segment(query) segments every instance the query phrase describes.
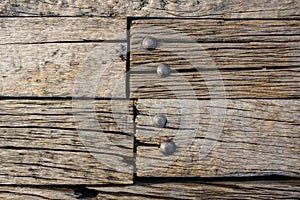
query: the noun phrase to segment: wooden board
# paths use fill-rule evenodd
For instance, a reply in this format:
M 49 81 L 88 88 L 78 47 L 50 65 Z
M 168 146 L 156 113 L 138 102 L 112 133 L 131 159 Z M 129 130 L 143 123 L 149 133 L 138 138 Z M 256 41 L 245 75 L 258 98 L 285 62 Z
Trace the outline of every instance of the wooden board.
M 92 187 L 100 192 L 98 195 L 98 199 L 126 199 L 130 196 L 131 199 L 197 199 L 237 199 L 241 198 L 246 199 L 281 199 L 279 198 L 288 199 L 297 199 L 300 194 L 300 185 L 299 181 L 260 181 L 238 182 L 229 182 L 186 182 L 180 183 L 176 182 L 154 183 L 151 182 L 147 183 L 138 183 L 132 186 L 112 187 Z
M 166 100 L 140 99 L 136 103 L 137 112 L 136 123 L 136 138 L 141 143 L 137 150 L 137 175 L 143 177 L 147 176 L 186 177 L 194 176 L 209 177 L 219 177 L 230 176 L 234 177 L 260 175 L 279 175 L 299 177 L 300 162 L 299 158 L 300 148 L 300 122 L 299 110 L 300 101 L 296 100 L 227 100 L 223 99 L 217 100 L 188 100 L 170 99 Z M 177 145 L 177 150 L 172 156 L 164 156 L 159 149 L 159 144 L 171 140 Z M 164 114 L 167 118 L 168 122 L 165 128 L 154 128 L 153 123 L 153 117 L 158 114 Z
M 138 19 L 131 22 L 130 32 L 131 38 L 131 45 L 135 45 L 145 37 L 150 36 L 157 38 L 161 43 L 166 42 L 239 42 L 283 42 L 294 41 L 299 42 L 300 36 L 300 32 L 299 28 L 300 24 L 300 20 L 293 20 L 255 19 L 183 19 L 185 18 L 177 19 L 153 19 L 149 18 L 147 19 Z M 174 33 L 174 35 L 170 35 L 170 33 Z
M 203 71 L 185 71 L 172 73 L 172 75 L 166 78 L 162 78 L 157 76 L 156 72 L 146 72 L 140 73 L 133 70 L 130 76 L 130 96 L 133 98 L 156 98 L 165 99 L 174 98 L 203 99 L 209 99 L 230 98 L 234 99 L 241 98 L 275 98 L 279 99 L 290 98 L 300 98 L 300 67 L 292 67 L 288 68 L 276 69 L 261 68 L 263 69 L 233 70 L 227 70 L 221 71 L 217 70 Z M 155 69 L 156 65 L 142 67 L 149 70 Z
M 127 47 L 126 40 L 126 23 L 121 19 L 93 18 L 79 18 L 73 17 L 67 18 L 35 17 L 28 17 L 24 18 L 0 18 L 0 28 L 0 83 L 0 96 L 33 96 L 56 97 L 86 96 L 93 97 L 126 97 L 125 75 Z M 91 91 L 83 91 L 83 88 L 89 88 Z
M 123 56 L 126 55 L 126 43 L 121 43 L 49 43 L 51 44 L 5 45 L 0 47 L 0 96 L 32 96 L 55 97 L 87 96 L 92 97 L 126 97 L 125 86 L 125 61 Z
M 149 19 L 147 20 L 136 20 L 132 22 L 130 44 L 130 94 L 132 98 L 226 98 L 296 98 L 300 96 L 299 87 L 300 45 L 299 20 L 227 20 L 173 19 L 163 20 Z M 158 48 L 152 51 L 146 50 L 142 47 L 141 42 L 145 36 L 155 37 L 158 41 Z M 171 76 L 164 78 L 157 77 L 156 68 L 161 63 L 169 65 L 172 70 Z
M 137 16 L 178 17 L 223 17 L 246 18 L 283 18 L 281 17 L 294 18 L 299 17 L 299 2 L 292 0 L 284 0 L 286 1 L 275 0 L 269 1 L 259 0 L 251 2 L 247 2 L 240 0 L 230 0 L 232 1 L 221 0 L 191 1 L 187 2 L 183 0 L 173 1 L 168 0 L 164 1 L 157 0 L 145 1 L 132 0 L 128 1 L 124 0 L 114 1 L 93 1 L 83 0 L 69 1 L 47 2 L 41 1 L 37 2 L 33 2 L 25 0 L 16 1 L 10 0 L 1 1 L 0 8 L 0 14 L 3 16 L 99 16 L 114 17 Z
M 48 199 L 52 199 L 59 200 L 64 199 L 68 200 L 89 198 L 92 199 L 126 199 L 130 196 L 131 199 L 181 199 L 193 199 L 197 198 L 214 199 L 230 199 L 243 197 L 245 199 L 261 198 L 259 199 L 282 198 L 295 199 L 300 195 L 299 191 L 300 187 L 299 181 L 295 180 L 285 181 L 276 180 L 272 181 L 245 181 L 235 182 L 231 181 L 225 182 L 206 182 L 202 181 L 186 182 L 138 182 L 134 185 L 126 186 L 117 186 L 115 185 L 102 187 L 88 186 L 87 188 L 81 187 L 68 187 L 64 186 L 56 187 L 32 187 L 4 186 L 0 187 L 0 198 L 4 200 L 31 199 L 31 200 Z
M 130 101 L 118 100 L 100 100 L 98 101 L 90 100 L 0 100 L 0 146 L 1 150 L 0 163 L 1 170 L 0 179 L 0 184 L 40 185 L 59 184 L 85 184 L 132 183 L 133 157 L 132 158 L 133 146 L 132 106 Z
M 112 19 L 99 17 L 91 18 L 81 18 L 73 17 L 67 18 L 61 17 L 57 18 L 45 17 L 27 17 L 25 18 L 0 18 L 0 45 L 7 44 L 17 44 L 40 43 L 48 43 L 71 42 L 83 42 L 90 41 L 115 40 L 119 41 L 123 40 L 126 41 L 126 21 L 123 19 Z
M 81 194 L 76 194 L 74 190 L 69 188 L 55 187 L 50 188 L 44 187 L 25 187 L 4 186 L 0 187 L 0 198 L 3 200 L 19 200 L 23 199 L 34 200 L 46 199 L 59 200 L 63 199 L 66 200 L 73 200 L 81 196 L 79 195 Z

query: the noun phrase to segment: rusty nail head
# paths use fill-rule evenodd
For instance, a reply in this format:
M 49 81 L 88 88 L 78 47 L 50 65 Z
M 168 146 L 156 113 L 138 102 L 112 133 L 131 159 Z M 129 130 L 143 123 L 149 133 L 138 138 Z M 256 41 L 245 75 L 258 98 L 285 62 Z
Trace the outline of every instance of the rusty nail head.
M 155 38 L 151 37 L 145 37 L 143 40 L 142 44 L 143 48 L 147 49 L 148 50 L 153 50 L 157 48 L 157 40 Z
M 154 126 L 161 128 L 165 127 L 167 123 L 167 119 L 164 115 L 160 114 L 158 114 L 153 118 L 153 122 Z
M 169 141 L 161 143 L 160 147 L 160 151 L 165 155 L 172 155 L 176 150 L 176 146 L 174 142 L 172 141 Z
M 160 64 L 157 68 L 157 74 L 158 76 L 163 78 L 169 76 L 171 73 L 171 69 L 168 65 L 164 64 Z

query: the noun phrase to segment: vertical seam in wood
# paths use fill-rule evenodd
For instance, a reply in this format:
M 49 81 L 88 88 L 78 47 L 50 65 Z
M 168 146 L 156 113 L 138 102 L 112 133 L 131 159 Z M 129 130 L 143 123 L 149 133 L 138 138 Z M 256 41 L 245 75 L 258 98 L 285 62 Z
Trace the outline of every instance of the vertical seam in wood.
M 131 21 L 130 17 L 127 17 L 127 22 L 126 20 L 127 26 L 127 31 L 126 29 L 127 39 L 127 44 L 126 61 L 126 84 L 125 82 L 126 88 L 126 98 L 129 99 L 130 97 L 130 72 L 129 74 L 130 70 L 130 27 Z
M 136 105 L 136 101 L 138 100 L 132 100 L 133 108 L 133 141 L 134 139 L 133 146 L 134 144 L 133 149 L 133 161 L 134 159 L 133 168 L 133 184 L 135 184 L 137 180 L 137 169 L 136 162 L 137 152 L 138 142 L 136 138 L 136 120 L 138 109 L 137 111 Z

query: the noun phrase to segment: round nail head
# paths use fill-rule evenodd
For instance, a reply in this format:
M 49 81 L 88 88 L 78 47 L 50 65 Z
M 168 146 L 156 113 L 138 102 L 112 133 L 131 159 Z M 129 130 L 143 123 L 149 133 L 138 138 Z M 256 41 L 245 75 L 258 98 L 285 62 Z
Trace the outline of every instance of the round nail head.
M 172 141 L 169 141 L 161 143 L 160 147 L 160 151 L 165 155 L 172 155 L 176 150 L 176 146 L 174 142 Z
M 164 115 L 160 114 L 156 115 L 153 119 L 153 122 L 154 126 L 161 128 L 165 127 L 167 123 L 167 119 Z
M 171 69 L 168 65 L 164 64 L 160 64 L 157 68 L 157 74 L 158 76 L 163 78 L 169 76 L 171 73 Z
M 147 49 L 148 50 L 153 50 L 157 48 L 157 42 L 155 38 L 151 37 L 148 37 L 144 38 L 144 39 L 142 43 L 143 48 Z

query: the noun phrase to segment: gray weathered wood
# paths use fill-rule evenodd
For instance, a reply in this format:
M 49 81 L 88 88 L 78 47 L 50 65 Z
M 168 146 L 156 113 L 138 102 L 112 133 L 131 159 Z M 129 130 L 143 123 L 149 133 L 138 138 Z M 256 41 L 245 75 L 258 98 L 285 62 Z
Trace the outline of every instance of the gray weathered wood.
M 274 69 L 263 68 L 261 69 L 237 70 L 228 70 L 220 71 L 216 70 L 206 71 L 185 71 L 174 73 L 170 76 L 166 78 L 161 78 L 157 76 L 156 72 L 144 73 L 135 73 L 135 70 L 130 76 L 130 96 L 134 98 L 159 98 L 163 99 L 174 98 L 194 98 L 192 99 L 222 98 L 296 98 L 300 97 L 300 67 L 290 67 L 292 68 Z M 140 68 L 143 70 L 148 70 L 155 69 L 157 65 L 151 64 Z
M 50 188 L 44 187 L 36 187 L 6 186 L 1 186 L 0 189 L 0 198 L 3 200 L 20 200 L 24 199 L 29 200 L 38 200 L 45 199 L 60 200 L 64 199 L 65 200 L 73 200 L 79 198 L 80 196 L 79 194 L 75 194 L 74 190 L 69 188 L 55 187 Z
M 138 112 L 136 120 L 136 138 L 142 143 L 137 150 L 137 176 L 203 176 L 207 177 L 230 176 L 272 175 L 299 176 L 300 163 L 299 159 L 300 147 L 300 117 L 299 112 L 300 104 L 299 100 L 212 100 L 181 100 L 175 99 L 161 100 L 139 99 L 136 104 Z M 158 146 L 161 142 L 173 140 L 177 146 L 177 150 L 172 156 L 164 156 L 159 150 Z M 163 114 L 167 117 L 168 122 L 165 128 L 154 128 L 152 120 L 156 114 Z M 144 146 L 144 142 L 149 144 Z
M 5 0 L 0 3 L 0 14 L 6 16 L 91 16 L 123 17 L 128 16 L 154 16 L 158 17 L 171 16 L 183 17 L 187 16 L 192 17 L 220 17 L 243 18 L 279 18 L 283 17 L 294 18 L 299 17 L 299 1 L 289 0 L 279 1 L 281 0 L 275 0 L 269 1 L 259 0 L 248 2 L 240 0 L 232 0 L 228 1 L 224 0 L 215 0 L 197 1 L 195 0 L 187 2 L 183 0 L 175 1 L 168 0 L 162 1 L 158 0 L 142 1 L 138 0 L 100 1 L 90 1 L 86 0 L 66 1 L 51 2 L 37 1 L 39 2 L 24 0 L 17 1 L 13 0 Z
M 1 18 L 0 21 L 0 73 L 0 84 L 0 96 L 57 96 L 61 97 L 78 95 L 95 97 L 125 97 L 125 71 L 126 49 L 126 24 L 123 19 L 93 18 L 79 18 L 73 17 L 69 18 L 33 17 L 27 18 Z M 89 94 L 83 91 L 79 92 L 78 89 L 83 90 L 83 88 L 90 88 Z
M 0 184 L 95 184 L 122 183 L 132 183 L 133 158 L 132 157 L 133 147 L 132 106 L 130 101 L 116 100 L 100 100 L 98 101 L 90 100 L 0 100 L 0 146 L 1 150 L 0 163 L 1 170 L 0 179 Z
M 0 18 L 0 45 L 13 43 L 14 44 L 42 43 L 53 42 L 51 43 L 60 42 L 81 42 L 95 40 L 99 41 L 104 40 L 126 40 L 126 20 L 122 19 L 98 18 L 99 17 L 91 18 L 81 18 L 75 17 L 67 18 L 61 17 L 57 18 L 45 17 L 27 17 L 25 18 Z
M 257 42 L 225 43 L 170 43 L 162 42 L 156 51 L 147 51 L 141 47 L 140 43 L 131 45 L 131 58 L 130 62 L 132 71 L 153 71 L 155 64 L 160 63 L 168 64 L 175 70 L 183 70 L 200 69 L 198 70 L 215 69 L 223 70 L 246 69 L 279 68 L 299 66 L 299 54 L 300 50 L 299 46 L 299 42 Z
M 176 182 L 156 183 L 148 182 L 150 183 L 138 183 L 132 186 L 112 187 L 92 187 L 100 192 L 98 195 L 98 199 L 128 199 L 130 195 L 130 199 L 241 199 L 239 198 L 248 199 L 295 199 L 299 197 L 300 193 L 300 183 L 297 181 L 266 181 L 232 182 L 188 182 L 180 183 Z
M 75 43 L 32 44 L 24 45 L 25 44 L 5 45 L 1 46 L 0 51 L 0 96 L 41 96 L 54 97 L 79 96 L 102 97 L 125 97 L 125 69 L 126 43 Z M 88 88 L 90 91 L 83 91 Z M 76 32 L 75 28 L 73 31 Z
M 226 98 L 291 98 L 299 97 L 299 81 L 300 52 L 299 45 L 299 20 L 284 21 L 278 20 L 202 20 L 191 19 L 187 20 L 183 19 L 179 20 L 172 19 L 162 20 L 149 19 L 133 21 L 131 29 L 130 65 L 131 69 L 130 83 L 131 97 L 136 98 L 172 98 L 176 97 L 185 98 Z M 141 42 L 145 36 L 154 36 L 158 41 L 158 49 L 151 51 L 143 49 Z M 174 72 L 168 78 L 161 78 L 156 75 L 156 68 L 161 63 L 168 64 Z
M 186 19 L 141 19 L 132 21 L 130 30 L 131 40 L 131 44 L 134 45 L 144 38 L 146 36 L 156 37 L 160 42 L 168 42 L 172 41 L 179 42 L 240 42 L 269 42 L 282 41 L 280 42 L 294 41 L 299 42 L 300 36 L 300 32 L 299 28 L 300 24 L 300 20 L 277 20 L 271 19 L 267 20 L 259 19 L 234 19 Z M 170 33 L 175 33 L 174 35 L 170 35 Z

